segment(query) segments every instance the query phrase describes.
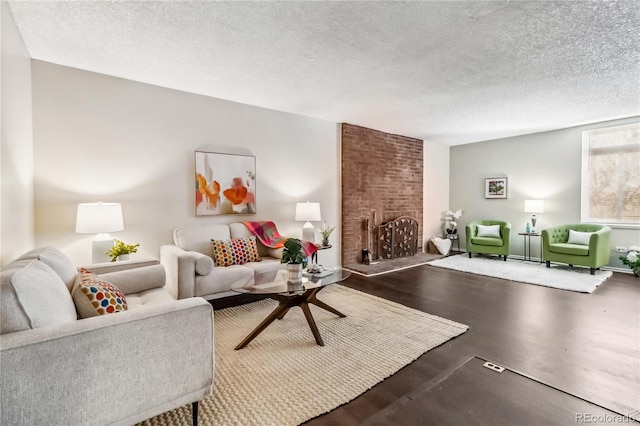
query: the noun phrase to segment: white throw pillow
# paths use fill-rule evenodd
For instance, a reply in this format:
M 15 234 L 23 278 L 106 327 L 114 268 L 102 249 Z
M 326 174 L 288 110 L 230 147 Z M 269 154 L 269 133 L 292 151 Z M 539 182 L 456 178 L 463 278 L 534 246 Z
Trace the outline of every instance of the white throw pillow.
M 478 224 L 477 227 L 478 231 L 477 233 L 477 237 L 495 237 L 499 238 L 501 237 L 500 232 L 500 225 L 482 225 Z
M 589 241 L 591 236 L 594 232 L 585 232 L 575 231 L 571 229 L 569 231 L 569 235 L 567 243 L 570 244 L 585 245 L 589 245 Z

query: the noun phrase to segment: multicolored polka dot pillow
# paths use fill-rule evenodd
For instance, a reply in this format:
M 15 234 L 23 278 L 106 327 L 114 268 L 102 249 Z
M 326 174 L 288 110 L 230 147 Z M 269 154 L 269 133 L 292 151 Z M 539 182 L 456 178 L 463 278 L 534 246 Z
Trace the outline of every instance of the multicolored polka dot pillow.
M 72 295 L 78 313 L 81 318 L 86 318 L 90 317 L 115 313 L 127 310 L 127 304 L 125 296 L 116 286 L 104 280 L 85 268 L 81 268 L 73 288 Z
M 258 252 L 256 239 L 253 235 L 249 237 L 229 240 L 212 240 L 213 256 L 216 266 L 222 266 L 241 265 L 250 262 L 262 261 Z

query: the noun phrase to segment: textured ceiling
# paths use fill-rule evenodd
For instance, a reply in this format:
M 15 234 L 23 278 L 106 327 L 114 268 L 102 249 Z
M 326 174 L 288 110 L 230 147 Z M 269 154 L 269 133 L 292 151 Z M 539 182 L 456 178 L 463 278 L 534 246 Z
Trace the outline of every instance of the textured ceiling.
M 390 2 L 113 2 L 9 1 L 10 7 L 31 56 L 36 59 L 237 102 L 339 122 L 347 122 L 393 133 L 451 145 L 543 131 L 640 114 L 640 1 L 632 1 Z

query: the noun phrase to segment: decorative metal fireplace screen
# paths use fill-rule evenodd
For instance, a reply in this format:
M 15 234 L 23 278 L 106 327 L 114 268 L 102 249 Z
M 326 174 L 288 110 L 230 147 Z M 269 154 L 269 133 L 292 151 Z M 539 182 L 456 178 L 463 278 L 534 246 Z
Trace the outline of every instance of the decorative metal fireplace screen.
M 378 255 L 380 259 L 393 259 L 399 257 L 413 256 L 417 253 L 418 239 L 418 223 L 415 219 L 408 217 L 400 217 L 392 221 L 386 222 L 378 226 Z

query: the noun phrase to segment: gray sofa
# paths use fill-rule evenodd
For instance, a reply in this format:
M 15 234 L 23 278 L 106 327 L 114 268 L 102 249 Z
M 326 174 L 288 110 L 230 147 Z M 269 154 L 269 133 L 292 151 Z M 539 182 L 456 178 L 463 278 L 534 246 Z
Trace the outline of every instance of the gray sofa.
M 253 235 L 243 223 L 233 223 L 228 225 L 224 224 L 214 224 L 185 226 L 175 229 L 173 233 L 174 244 L 165 245 L 161 246 L 160 255 L 161 262 L 167 273 L 167 286 L 177 299 L 200 297 L 210 300 L 237 294 L 230 289 L 234 287 L 242 287 L 248 285 L 266 283 L 274 280 L 278 271 L 285 267 L 281 262 L 282 249 L 268 248 L 257 240 L 258 252 L 262 260 L 258 262 L 249 262 L 242 265 L 220 266 L 214 266 L 212 247 L 212 240 L 229 240 L 239 238 L 245 238 Z
M 165 273 L 158 261 L 128 262 L 92 265 L 86 267 L 124 292 L 128 307 L 126 311 L 78 320 L 71 293 L 78 271 L 63 253 L 52 247 L 43 247 L 26 254 L 2 268 L 0 294 L 0 380 L 1 404 L 0 425 L 129 425 L 192 402 L 197 417 L 197 402 L 212 392 L 214 369 L 213 314 L 210 304 L 203 299 L 175 300 L 165 288 Z

